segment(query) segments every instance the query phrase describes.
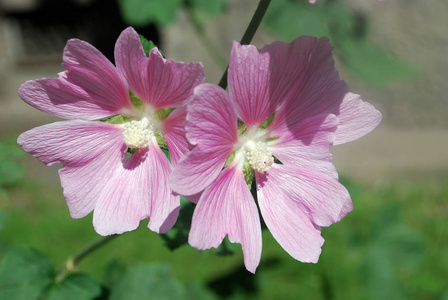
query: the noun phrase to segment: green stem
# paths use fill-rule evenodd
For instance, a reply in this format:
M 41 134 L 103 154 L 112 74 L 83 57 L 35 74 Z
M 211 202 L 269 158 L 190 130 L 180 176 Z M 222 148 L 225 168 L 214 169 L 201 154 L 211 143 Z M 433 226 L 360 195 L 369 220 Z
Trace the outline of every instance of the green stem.
M 246 45 L 250 43 L 256 32 L 270 4 L 271 0 L 260 0 L 259 4 L 240 42 L 241 45 Z M 227 79 L 228 67 L 227 67 L 218 85 L 225 89 L 227 88 Z
M 76 271 L 76 267 L 81 261 L 83 259 L 91 253 L 106 244 L 113 239 L 120 235 L 112 235 L 104 237 L 99 239 L 88 245 L 80 251 L 66 261 L 65 265 L 60 268 L 57 275 L 56 280 L 61 281 L 69 274 Z
M 115 234 L 115 235 L 106 236 L 99 239 L 88 245 L 76 254 L 75 255 L 72 260 L 73 266 L 75 266 L 80 263 L 80 261 L 88 255 L 109 242 L 113 239 L 120 235 Z

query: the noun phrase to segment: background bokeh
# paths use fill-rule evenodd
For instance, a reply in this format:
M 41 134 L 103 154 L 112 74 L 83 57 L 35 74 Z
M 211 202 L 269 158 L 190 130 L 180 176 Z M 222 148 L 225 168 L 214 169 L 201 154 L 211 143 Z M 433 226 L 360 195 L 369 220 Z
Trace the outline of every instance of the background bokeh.
M 213 251 L 199 251 L 184 245 L 172 251 L 166 246 L 167 240 L 148 230 L 144 223 L 137 231 L 121 235 L 81 262 L 77 269 L 86 276 L 76 282 L 88 292 L 73 299 L 126 299 L 152 299 L 201 298 L 210 299 L 448 299 L 448 123 L 448 60 L 446 55 L 448 48 L 448 2 L 441 0 L 386 0 L 382 2 L 371 0 L 320 0 L 313 6 L 302 0 L 272 0 L 268 13 L 252 43 L 260 47 L 276 40 L 290 41 L 299 35 L 308 34 L 329 37 L 334 45 L 336 66 L 352 92 L 360 94 L 383 113 L 383 121 L 375 131 L 360 140 L 333 148 L 334 162 L 341 176 L 341 181 L 350 191 L 355 207 L 353 212 L 339 223 L 322 230 L 326 240 L 319 264 L 304 264 L 294 260 L 277 244 L 268 231 L 263 231 L 263 252 L 260 266 L 255 276 L 245 271 L 239 245 Z M 132 24 L 140 34 L 155 42 L 167 58 L 182 61 L 203 61 L 207 82 L 217 83 L 225 69 L 233 40 L 240 40 L 259 1 L 191 0 L 187 1 L 101 0 L 0 0 L 0 258 L 17 249 L 51 269 L 50 264 L 59 267 L 71 256 L 98 237 L 91 224 L 91 215 L 81 220 L 72 220 L 68 213 L 57 173 L 58 166 L 48 167 L 20 150 L 15 141 L 20 132 L 58 120 L 25 104 L 17 95 L 18 87 L 27 80 L 56 76 L 61 70 L 62 50 L 68 38 L 78 38 L 90 42 L 112 60 L 115 40 L 123 29 Z M 0 299 L 15 287 L 2 285 L 1 279 L 8 267 L 3 259 L 0 263 Z M 58 299 L 51 289 L 45 297 Z M 48 276 L 37 273 L 32 279 Z M 33 299 L 30 293 L 20 299 Z

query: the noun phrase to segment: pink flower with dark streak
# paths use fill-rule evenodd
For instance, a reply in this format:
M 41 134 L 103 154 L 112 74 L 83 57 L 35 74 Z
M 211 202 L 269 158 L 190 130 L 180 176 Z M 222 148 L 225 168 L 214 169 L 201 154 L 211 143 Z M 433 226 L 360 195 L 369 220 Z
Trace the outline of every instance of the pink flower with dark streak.
M 193 98 L 187 109 L 187 138 L 195 148 L 180 160 L 170 177 L 170 184 L 174 191 L 184 195 L 192 195 L 203 191 L 194 211 L 189 239 L 190 244 L 199 249 L 216 248 L 227 234 L 230 241 L 241 243 L 246 267 L 250 272 L 255 272 L 260 260 L 262 244 L 260 222 L 258 208 L 249 188 L 251 181 L 255 180 L 259 209 L 266 225 L 280 245 L 295 259 L 305 262 L 317 262 L 324 241 L 321 235 L 321 227 L 337 222 L 352 210 L 352 203 L 348 192 L 338 181 L 338 175 L 331 161 L 330 147 L 357 139 L 373 130 L 381 121 L 381 114 L 371 105 L 361 100 L 360 96 L 348 93 L 346 84 L 340 80 L 331 55 L 332 48 L 327 38 L 301 37 L 290 44 L 276 42 L 259 50 L 252 46 L 242 46 L 234 41 L 228 75 L 229 93 L 216 85 L 202 84 L 195 88 Z
M 57 79 L 41 79 L 27 82 L 20 87 L 19 94 L 24 101 L 40 110 L 68 120 L 37 127 L 20 135 L 18 141 L 22 148 L 48 165 L 63 163 L 59 173 L 70 213 L 73 218 L 82 218 L 94 210 L 93 223 L 96 231 L 102 235 L 116 234 L 136 229 L 142 219 L 149 218 L 149 229 L 161 233 L 168 231 L 176 221 L 180 205 L 179 196 L 174 195 L 168 185 L 168 177 L 172 170 L 172 165 L 158 144 L 168 147 L 174 165 L 188 149 L 184 128 L 186 109 L 182 107 L 191 96 L 194 88 L 205 80 L 201 63 L 181 63 L 164 59 L 156 48 L 151 49 L 150 58 L 146 57 L 138 35 L 133 28 L 128 28 L 121 33 L 115 47 L 116 67 L 92 45 L 77 39 L 69 40 L 64 50 L 63 65 L 67 70 L 61 73 Z M 100 121 L 112 116 L 116 116 L 106 122 Z

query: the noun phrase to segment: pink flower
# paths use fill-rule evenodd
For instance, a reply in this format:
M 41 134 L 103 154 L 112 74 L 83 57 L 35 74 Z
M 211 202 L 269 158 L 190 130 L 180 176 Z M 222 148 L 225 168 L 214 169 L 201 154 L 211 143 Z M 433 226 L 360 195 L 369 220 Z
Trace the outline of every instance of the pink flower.
M 340 80 L 331 55 L 332 48 L 327 38 L 301 37 L 290 44 L 276 42 L 259 50 L 252 46 L 242 46 L 234 41 L 229 68 L 229 94 L 217 85 L 203 84 L 195 88 L 194 96 L 187 109 L 187 138 L 195 148 L 180 160 L 170 177 L 171 188 L 180 194 L 191 195 L 203 191 L 194 211 L 189 239 L 190 244 L 199 249 L 216 248 L 227 234 L 230 241 L 241 243 L 246 267 L 250 272 L 255 272 L 261 257 L 261 228 L 257 206 L 252 196 L 248 183 L 255 179 L 259 209 L 265 223 L 275 238 L 286 251 L 296 259 L 305 262 L 317 262 L 324 241 L 320 233 L 321 226 L 328 226 L 338 221 L 352 210 L 352 203 L 348 192 L 338 181 L 337 173 L 331 162 L 330 147 L 357 139 L 373 130 L 381 121 L 381 114 L 371 105 L 361 100 L 360 96 L 347 92 L 346 84 Z
M 64 50 L 63 65 L 68 70 L 61 73 L 57 79 L 41 79 L 27 82 L 20 87 L 19 94 L 24 101 L 40 110 L 68 120 L 37 127 L 20 135 L 18 141 L 22 148 L 48 165 L 63 163 L 59 173 L 70 213 L 73 218 L 82 218 L 94 210 L 93 223 L 96 231 L 103 236 L 136 229 L 142 219 L 150 218 L 148 228 L 161 233 L 168 231 L 176 221 L 180 205 L 179 196 L 174 195 L 168 185 L 168 179 L 172 166 L 157 142 L 165 143 L 170 152 L 172 163 L 176 164 L 179 159 L 188 149 L 184 128 L 186 108 L 175 109 L 168 117 L 161 119 L 160 112 L 168 113 L 170 108 L 181 107 L 192 94 L 193 88 L 205 80 L 201 63 L 181 63 L 163 59 L 156 47 L 150 51 L 150 58 L 146 57 L 138 35 L 133 28 L 128 28 L 121 33 L 115 47 L 116 67 L 92 45 L 77 39 L 69 40 Z M 98 120 L 116 115 L 121 115 L 124 122 L 103 122 Z M 142 105 L 132 105 L 130 91 L 140 99 Z M 127 153 L 130 148 L 134 154 Z

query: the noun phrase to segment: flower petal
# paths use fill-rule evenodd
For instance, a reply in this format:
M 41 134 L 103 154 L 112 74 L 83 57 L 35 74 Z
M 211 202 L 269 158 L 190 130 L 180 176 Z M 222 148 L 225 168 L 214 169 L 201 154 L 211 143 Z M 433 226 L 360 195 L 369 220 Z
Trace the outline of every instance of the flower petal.
M 320 228 L 312 223 L 306 211 L 296 202 L 290 198 L 283 188 L 284 182 L 279 186 L 277 181 L 272 180 L 271 172 L 277 167 L 273 166 L 268 172 L 268 174 L 257 174 L 258 198 L 258 202 L 263 219 L 272 234 L 286 252 L 296 259 L 303 262 L 317 262 L 321 252 L 321 247 L 325 241 L 320 234 Z
M 190 143 L 196 146 L 193 150 L 182 158 L 174 170 L 170 177 L 170 182 L 171 186 L 174 191 L 183 195 L 193 195 L 205 189 L 210 183 L 214 181 L 222 169 L 228 157 L 233 150 L 234 144 L 238 140 L 237 127 L 237 118 L 232 106 L 228 99 L 227 93 L 221 88 L 215 85 L 209 84 L 203 84 L 194 89 L 194 98 L 187 107 L 187 136 Z
M 97 105 L 109 111 L 114 114 L 132 106 L 129 95 L 128 86 L 125 80 L 119 73 L 115 67 L 105 56 L 94 47 L 88 43 L 77 39 L 73 39 L 68 41 L 63 53 L 63 66 L 67 68 L 66 78 L 68 82 L 83 89 Z
M 112 178 L 105 187 L 97 202 L 94 212 L 93 221 L 95 229 L 99 234 L 104 235 L 117 234 L 136 229 L 142 219 L 150 218 L 148 228 L 159 233 L 168 231 L 172 226 L 177 218 L 179 210 L 180 201 L 178 196 L 173 196 L 167 185 L 167 179 L 170 169 L 169 161 L 160 149 L 156 143 L 152 143 L 148 148 L 141 148 L 134 153 L 133 156 L 120 167 L 116 169 Z
M 296 82 L 279 109 L 273 121 L 274 125 L 277 121 L 284 122 L 291 128 L 309 117 L 321 114 L 330 114 L 339 115 L 339 109 L 345 95 L 348 91 L 346 84 L 341 80 L 334 66 L 334 61 L 332 57 L 332 47 L 327 38 L 322 38 L 318 39 L 310 37 L 305 37 L 309 40 L 305 52 L 308 58 L 306 65 L 302 67 L 301 77 Z M 301 44 L 297 38 L 293 43 Z
M 336 132 L 336 136 L 334 144 L 337 145 L 349 142 L 357 139 L 371 132 L 380 122 L 382 118 L 381 113 L 370 104 L 366 102 L 362 101 L 361 97 L 357 94 L 347 93 L 344 98 L 340 107 L 339 122 Z
M 89 43 L 75 39 L 70 39 L 64 49 L 63 64 L 68 70 L 59 74 L 59 79 L 50 79 L 46 78 L 27 82 L 20 87 L 19 95 L 24 101 L 38 109 L 50 114 L 67 119 L 87 119 L 92 120 L 122 113 L 132 105 L 130 99 L 126 82 L 109 60 Z
M 254 45 L 241 45 L 234 41 L 230 60 L 228 73 L 229 89 L 229 93 L 235 104 L 239 118 L 249 127 L 256 126 L 260 124 L 275 111 L 276 103 L 270 99 L 269 82 L 271 77 L 269 68 L 270 62 L 270 58 L 268 53 L 261 53 Z
M 188 196 L 199 193 L 207 187 L 210 183 L 214 181 L 221 171 L 227 159 L 231 152 L 231 149 L 221 149 L 217 148 L 210 151 L 205 151 L 200 147 L 197 146 L 183 157 L 174 169 L 170 177 L 170 187 L 179 194 Z
M 133 28 L 129 27 L 122 32 L 118 39 L 115 48 L 115 59 L 117 67 L 129 83 L 130 89 L 145 103 L 151 104 L 155 110 L 156 109 L 181 106 L 192 94 L 193 88 L 199 84 L 204 82 L 205 77 L 201 63 L 186 63 L 169 60 L 164 59 L 156 47 L 150 51 L 150 56 L 148 59 L 144 52 L 138 35 Z
M 190 146 L 187 140 L 185 131 L 186 115 L 187 111 L 185 107 L 181 107 L 176 109 L 166 118 L 161 121 L 163 125 L 162 131 L 163 137 L 165 138 L 170 154 L 172 166 L 176 166 L 181 157 L 185 155 L 189 151 Z
M 233 147 L 233 145 L 238 139 L 237 116 L 233 105 L 229 98 L 228 94 L 219 86 L 211 84 L 202 84 L 194 89 L 194 97 L 187 107 L 187 137 L 190 143 L 194 145 L 199 145 L 202 147 Z
M 151 209 L 150 220 L 148 226 L 151 230 L 160 233 L 165 233 L 170 230 L 177 220 L 180 208 L 180 197 L 174 194 L 170 188 L 168 182 L 169 176 L 172 170 L 172 166 L 163 152 L 155 142 L 149 149 L 149 168 L 148 172 L 151 172 L 150 182 L 146 183 L 151 192 Z
M 121 129 L 116 125 L 101 122 L 74 120 L 53 123 L 35 128 L 20 135 L 17 142 L 24 150 L 48 165 L 61 163 L 65 166 L 59 170 L 62 185 L 70 214 L 74 218 L 81 218 L 92 211 L 100 194 L 116 167 L 120 164 L 127 147 L 123 142 Z
M 334 178 L 307 166 L 282 165 L 276 164 L 266 174 L 257 174 L 257 183 L 261 184 L 261 191 L 278 189 L 279 197 L 285 198 L 282 202 L 289 203 L 287 202 L 295 203 L 311 220 L 315 224 L 319 226 L 329 226 L 334 223 L 339 221 L 347 214 L 352 211 L 353 205 L 349 194 L 345 187 Z M 268 199 L 271 204 L 276 203 L 273 199 Z
M 261 227 L 257 208 L 245 181 L 241 167 L 236 167 L 232 165 L 223 170 L 216 180 L 206 189 L 199 200 L 194 212 L 189 237 L 189 242 L 192 246 L 201 250 L 219 246 L 227 234 L 230 241 L 233 242 L 241 243 L 244 256 L 244 261 L 246 268 L 254 274 L 260 260 L 262 244 L 261 239 Z
M 275 156 L 284 164 L 305 165 L 327 174 L 331 174 L 336 179 L 338 176 L 337 172 L 331 161 L 332 157 L 330 150 L 334 140 L 334 133 L 337 127 L 339 121 L 336 115 L 318 115 L 306 119 L 292 128 L 289 128 L 285 122 L 277 122 L 268 128 L 270 137 L 280 137 L 269 144 L 269 148 Z
M 294 93 L 301 89 L 305 81 L 304 76 L 308 67 L 310 54 L 317 42 L 317 39 L 313 37 L 300 37 L 291 43 L 275 42 L 259 50 L 255 47 L 251 45 L 246 45 L 242 46 L 234 41 L 229 68 L 229 92 L 235 102 L 238 111 L 238 115 L 245 123 L 248 127 L 260 125 L 264 120 L 275 112 L 279 104 L 286 99 L 289 94 Z
M 125 89 L 124 83 L 113 83 L 105 81 L 99 82 L 90 71 L 73 70 L 70 72 L 66 71 L 59 74 L 59 78 L 55 79 L 51 78 L 46 78 L 25 82 L 19 89 L 18 93 L 21 99 L 30 105 L 42 111 L 55 116 L 67 119 L 80 119 L 91 120 L 98 119 L 125 112 L 130 103 L 123 104 L 129 100 L 129 94 L 124 93 Z

